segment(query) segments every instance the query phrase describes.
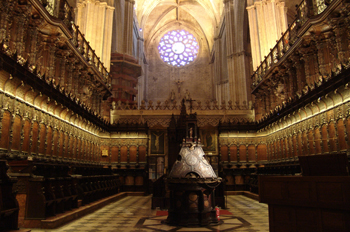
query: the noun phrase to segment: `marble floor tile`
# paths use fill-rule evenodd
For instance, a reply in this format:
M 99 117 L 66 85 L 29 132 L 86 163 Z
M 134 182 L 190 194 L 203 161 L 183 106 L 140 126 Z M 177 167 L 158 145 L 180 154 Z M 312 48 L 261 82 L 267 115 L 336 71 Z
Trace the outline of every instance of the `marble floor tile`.
M 192 228 L 171 226 L 163 223 L 167 216 L 156 216 L 157 210 L 151 210 L 151 196 L 129 196 L 108 205 L 98 210 L 91 214 L 70 223 L 59 228 L 50 230 L 46 229 L 32 229 L 32 232 L 109 232 L 139 232 L 162 231 L 177 231 L 181 232 L 200 231 L 202 232 L 209 231 L 259 232 L 264 232 L 269 231 L 268 216 L 268 206 L 241 195 L 235 195 L 233 196 L 228 196 L 227 203 L 227 210 L 233 215 L 221 215 L 220 220 L 224 222 L 219 225 L 212 225 L 205 227 Z

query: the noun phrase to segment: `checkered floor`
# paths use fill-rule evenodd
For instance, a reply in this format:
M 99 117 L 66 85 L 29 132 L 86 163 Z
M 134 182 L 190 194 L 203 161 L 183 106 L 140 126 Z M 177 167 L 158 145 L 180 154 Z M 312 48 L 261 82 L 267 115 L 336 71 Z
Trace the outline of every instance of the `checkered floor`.
M 114 232 L 118 231 L 129 232 L 171 231 L 234 231 L 257 232 L 268 231 L 268 208 L 266 204 L 261 204 L 256 201 L 243 196 L 228 196 L 227 209 L 233 215 L 221 215 L 220 218 L 224 222 L 220 225 L 196 228 L 176 227 L 161 223 L 168 216 L 156 216 L 157 210 L 151 210 L 151 196 L 128 196 L 93 213 L 66 225 L 54 230 L 32 229 L 32 232 L 42 232 L 46 231 L 55 232 Z

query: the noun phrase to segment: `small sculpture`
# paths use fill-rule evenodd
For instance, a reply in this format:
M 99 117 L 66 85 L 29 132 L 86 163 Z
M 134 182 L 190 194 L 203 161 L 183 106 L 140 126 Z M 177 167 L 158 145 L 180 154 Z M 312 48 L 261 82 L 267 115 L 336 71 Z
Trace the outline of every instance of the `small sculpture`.
M 170 96 L 170 100 L 173 101 L 175 100 L 175 93 L 173 89 L 172 90 Z

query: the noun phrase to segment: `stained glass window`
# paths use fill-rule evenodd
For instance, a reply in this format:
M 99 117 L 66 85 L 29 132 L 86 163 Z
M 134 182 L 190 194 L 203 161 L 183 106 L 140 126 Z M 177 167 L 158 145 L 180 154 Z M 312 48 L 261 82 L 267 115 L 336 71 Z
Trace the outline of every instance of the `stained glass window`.
M 170 65 L 178 67 L 184 66 L 191 63 L 196 59 L 199 49 L 199 45 L 196 39 L 192 34 L 187 31 L 183 30 L 174 30 L 166 33 L 161 39 L 159 43 L 158 49 L 160 56 L 164 62 Z

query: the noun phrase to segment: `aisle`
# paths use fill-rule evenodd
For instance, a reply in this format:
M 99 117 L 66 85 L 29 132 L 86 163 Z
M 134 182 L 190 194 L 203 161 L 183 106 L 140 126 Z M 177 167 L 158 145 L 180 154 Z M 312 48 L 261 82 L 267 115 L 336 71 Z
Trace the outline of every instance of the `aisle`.
M 55 230 L 32 229 L 32 232 L 113 232 L 121 231 L 126 232 L 173 231 L 179 231 L 183 232 L 190 231 L 227 231 L 264 232 L 268 231 L 268 209 L 266 204 L 261 204 L 256 201 L 241 195 L 237 196 L 228 196 L 228 200 L 227 204 L 229 208 L 225 214 L 219 217 L 225 222 L 218 226 L 212 226 L 196 228 L 176 227 L 162 224 L 162 221 L 166 219 L 166 216 L 157 216 L 157 210 L 151 210 L 151 196 L 128 196 L 93 213 Z

